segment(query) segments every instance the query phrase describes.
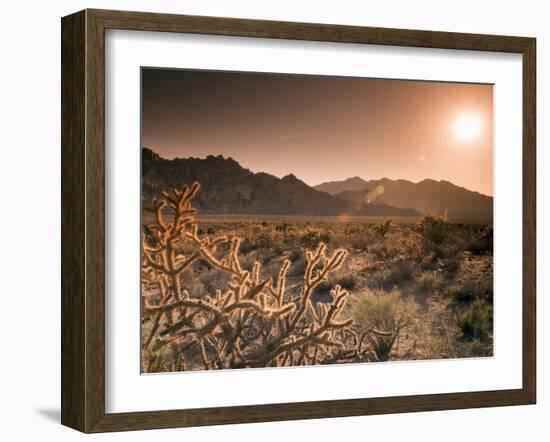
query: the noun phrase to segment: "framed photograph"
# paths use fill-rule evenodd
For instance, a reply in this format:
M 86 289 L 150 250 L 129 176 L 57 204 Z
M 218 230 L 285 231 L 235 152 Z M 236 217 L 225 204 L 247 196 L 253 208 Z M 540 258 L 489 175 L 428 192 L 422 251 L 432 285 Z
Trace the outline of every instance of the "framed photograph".
M 84 10 L 62 19 L 62 423 L 84 432 L 97 432 L 530 404 L 536 401 L 535 288 L 535 38 L 95 10 Z

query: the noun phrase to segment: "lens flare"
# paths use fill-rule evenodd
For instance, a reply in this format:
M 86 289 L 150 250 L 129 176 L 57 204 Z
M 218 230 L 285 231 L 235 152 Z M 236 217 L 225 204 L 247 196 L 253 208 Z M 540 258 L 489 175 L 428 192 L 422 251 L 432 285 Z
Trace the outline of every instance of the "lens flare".
M 458 141 L 467 143 L 472 142 L 478 139 L 480 135 L 481 131 L 482 124 L 481 119 L 478 115 L 474 114 L 460 114 L 454 121 L 452 125 L 452 130 L 455 137 Z

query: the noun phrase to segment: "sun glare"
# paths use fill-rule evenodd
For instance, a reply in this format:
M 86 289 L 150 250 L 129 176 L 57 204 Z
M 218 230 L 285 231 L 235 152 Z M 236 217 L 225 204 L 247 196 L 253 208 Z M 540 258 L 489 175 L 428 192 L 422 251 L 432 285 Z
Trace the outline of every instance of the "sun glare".
M 479 139 L 481 131 L 481 119 L 478 115 L 474 114 L 462 114 L 457 116 L 453 123 L 452 128 L 453 133 L 456 139 L 461 142 L 471 142 Z

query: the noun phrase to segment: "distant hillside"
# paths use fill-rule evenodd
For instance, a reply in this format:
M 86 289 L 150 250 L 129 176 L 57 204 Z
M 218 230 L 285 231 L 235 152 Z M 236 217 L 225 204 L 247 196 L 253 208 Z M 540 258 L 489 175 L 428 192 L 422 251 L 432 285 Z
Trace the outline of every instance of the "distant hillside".
M 415 183 L 405 180 L 392 180 L 385 178 L 378 180 L 365 181 L 357 177 L 337 182 L 329 182 L 313 187 L 344 199 L 359 201 L 369 189 L 378 189 L 379 197 L 386 204 L 399 208 L 412 208 L 423 213 L 446 214 L 452 219 L 478 219 L 484 222 L 492 222 L 493 212 L 493 198 L 455 185 L 447 181 L 437 181 L 428 179 Z
M 355 204 L 355 211 L 359 214 L 377 215 L 378 211 L 382 213 L 386 216 L 421 216 L 423 213 L 411 208 L 398 208 L 387 204 L 381 196 L 376 191 L 366 190 L 348 190 L 337 193 L 334 196 L 340 199 L 352 202 Z
M 205 213 L 268 214 L 303 215 L 339 215 L 344 214 L 353 215 L 408 216 L 415 211 L 388 206 L 384 204 L 374 205 L 359 205 L 352 201 L 337 197 L 310 187 L 292 174 L 280 178 L 264 173 L 255 173 L 242 167 L 233 159 L 220 156 L 209 156 L 203 159 L 197 158 L 179 158 L 171 160 L 164 159 L 150 149 L 142 148 L 142 202 L 149 207 L 153 197 L 159 195 L 161 191 L 179 187 L 197 180 L 201 185 L 201 190 L 195 200 L 195 205 L 200 212 Z
M 362 190 L 346 190 L 333 195 L 339 198 L 350 201 L 357 202 L 361 202 L 374 205 L 374 204 L 378 205 L 385 204 L 383 198 L 377 193 L 368 189 Z
M 361 178 L 356 176 L 342 181 L 333 181 L 327 182 L 314 186 L 315 189 L 334 195 L 341 192 L 348 191 L 361 191 L 370 187 L 367 182 Z

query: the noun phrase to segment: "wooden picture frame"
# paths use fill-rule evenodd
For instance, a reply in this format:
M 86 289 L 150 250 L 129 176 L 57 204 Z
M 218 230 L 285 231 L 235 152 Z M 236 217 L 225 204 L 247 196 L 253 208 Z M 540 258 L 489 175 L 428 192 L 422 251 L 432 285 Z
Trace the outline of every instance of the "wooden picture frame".
M 98 10 L 86 10 L 62 18 L 62 383 L 62 424 L 86 432 L 99 432 L 346 416 L 530 404 L 536 401 L 536 309 L 535 305 L 536 269 L 536 120 L 536 42 L 533 38 L 301 23 Z M 316 41 L 517 53 L 523 56 L 523 378 L 523 385 L 519 389 L 292 403 L 110 414 L 105 412 L 105 191 L 105 29 L 116 29 Z

